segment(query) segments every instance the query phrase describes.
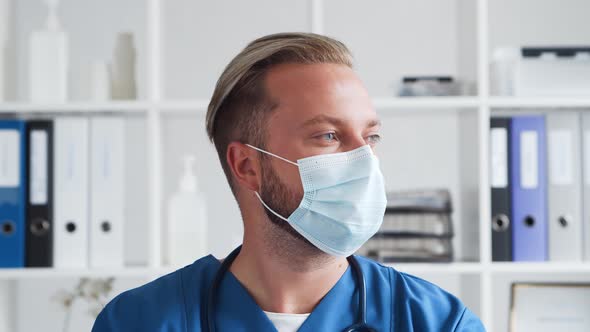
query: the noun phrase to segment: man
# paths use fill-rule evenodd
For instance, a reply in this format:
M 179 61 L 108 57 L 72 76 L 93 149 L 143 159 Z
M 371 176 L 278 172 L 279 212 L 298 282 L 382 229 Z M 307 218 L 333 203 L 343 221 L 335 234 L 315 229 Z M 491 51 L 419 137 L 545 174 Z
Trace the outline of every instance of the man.
M 366 89 L 352 68 L 352 57 L 345 45 L 329 37 L 304 33 L 282 33 L 259 38 L 251 43 L 229 63 L 216 85 L 207 113 L 207 131 L 218 152 L 221 164 L 240 209 L 244 224 L 244 244 L 222 262 L 210 255 L 188 266 L 141 287 L 121 294 L 108 304 L 96 320 L 93 331 L 343 331 L 368 331 L 368 326 L 375 331 L 484 331 L 480 321 L 458 299 L 425 281 L 360 257 L 348 257 L 377 231 L 381 223 L 386 202 L 384 183 L 374 150 L 379 141 L 380 124 Z

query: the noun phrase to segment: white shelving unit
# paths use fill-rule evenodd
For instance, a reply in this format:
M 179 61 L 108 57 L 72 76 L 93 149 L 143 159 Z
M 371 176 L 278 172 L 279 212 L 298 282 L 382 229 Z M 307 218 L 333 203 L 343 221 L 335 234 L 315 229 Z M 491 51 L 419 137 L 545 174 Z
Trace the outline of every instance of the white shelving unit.
M 541 108 L 567 108 L 590 109 L 590 96 L 578 98 L 516 98 L 491 96 L 489 92 L 489 71 L 488 67 L 491 41 L 490 34 L 491 25 L 490 15 L 495 12 L 491 10 L 492 0 L 476 0 L 471 2 L 456 0 L 461 6 L 473 9 L 475 36 L 472 49 L 475 55 L 473 73 L 478 88 L 475 96 L 423 98 L 374 97 L 374 106 L 382 117 L 417 114 L 426 117 L 435 114 L 439 116 L 450 113 L 470 114 L 475 120 L 475 135 L 469 138 L 477 146 L 472 158 L 477 168 L 472 172 L 477 175 L 475 187 L 476 204 L 472 208 L 477 211 L 477 224 L 470 226 L 476 229 L 475 261 L 462 261 L 446 264 L 393 264 L 400 271 L 427 276 L 455 276 L 469 280 L 476 280 L 475 287 L 466 292 L 474 299 L 476 310 L 489 331 L 502 331 L 505 326 L 495 318 L 499 315 L 507 316 L 508 307 L 502 313 L 495 311 L 494 303 L 498 303 L 497 297 L 508 297 L 493 283 L 497 276 L 532 274 L 550 279 L 555 277 L 567 279 L 568 275 L 584 275 L 590 282 L 590 263 L 496 263 L 491 261 L 491 233 L 489 225 L 490 199 L 488 176 L 488 137 L 490 116 L 493 112 L 515 109 L 531 111 Z M 146 266 L 99 270 L 87 269 L 82 270 L 38 269 L 0 269 L 0 282 L 14 280 L 92 276 L 97 277 L 111 276 L 120 277 L 153 277 L 165 274 L 176 268 L 163 266 L 162 259 L 163 248 L 162 233 L 165 228 L 163 215 L 165 198 L 165 169 L 164 160 L 166 155 L 165 126 L 168 117 L 179 115 L 203 119 L 209 100 L 197 97 L 187 99 L 171 98 L 165 94 L 164 84 L 166 69 L 163 64 L 165 55 L 163 39 L 165 34 L 164 6 L 175 6 L 162 0 L 148 0 L 146 10 L 146 74 L 145 99 L 140 101 L 115 101 L 106 103 L 76 102 L 64 104 L 33 104 L 25 102 L 14 102 L 0 103 L 0 114 L 56 114 L 67 113 L 78 114 L 103 112 L 139 115 L 145 117 L 147 128 L 148 166 L 149 216 L 149 252 Z M 312 32 L 329 34 L 327 18 L 330 0 L 309 0 L 308 23 Z M 469 234 L 464 234 L 462 241 L 468 241 Z M 194 129 L 204 131 L 203 126 Z M 469 256 L 462 254 L 459 259 Z M 225 204 L 235 204 L 232 200 Z

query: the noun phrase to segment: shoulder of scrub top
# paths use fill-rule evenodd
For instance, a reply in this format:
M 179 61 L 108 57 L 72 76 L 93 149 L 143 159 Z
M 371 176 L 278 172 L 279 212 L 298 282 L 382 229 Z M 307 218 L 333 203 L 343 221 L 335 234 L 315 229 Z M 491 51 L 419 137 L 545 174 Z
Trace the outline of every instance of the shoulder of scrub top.
M 359 257 L 357 258 L 364 271 L 367 287 L 367 294 L 371 294 L 370 289 L 386 280 L 390 287 L 392 315 L 392 324 L 395 331 L 485 331 L 481 321 L 456 297 L 435 284 L 418 277 L 396 270 L 392 267 L 386 266 L 367 258 Z M 385 292 L 381 288 L 378 292 Z
M 92 332 L 135 331 L 184 331 L 188 330 L 187 326 L 194 317 L 187 319 L 187 307 L 200 309 L 196 306 L 204 298 L 202 292 L 213 269 L 209 268 L 214 262 L 214 258 L 206 256 L 191 264 L 139 287 L 123 292 L 111 300 L 100 313 L 93 326 Z M 193 301 L 197 303 L 188 304 L 187 301 Z

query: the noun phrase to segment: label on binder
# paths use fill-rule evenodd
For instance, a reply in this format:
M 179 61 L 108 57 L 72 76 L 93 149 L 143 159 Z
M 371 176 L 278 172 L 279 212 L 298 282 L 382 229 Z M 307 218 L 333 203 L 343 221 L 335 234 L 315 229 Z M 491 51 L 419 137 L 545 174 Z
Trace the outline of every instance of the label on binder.
M 20 154 L 20 148 L 19 144 L 20 134 L 17 130 L 0 130 L 0 187 L 19 187 L 20 169 L 21 170 L 19 152 Z
M 31 149 L 30 154 L 31 158 L 30 181 L 29 187 L 30 193 L 30 204 L 47 204 L 47 184 L 48 180 L 47 167 L 47 132 L 43 130 L 32 130 L 30 138 L 31 140 Z
M 492 188 L 505 188 L 508 184 L 508 162 L 507 139 L 507 132 L 506 128 L 492 128 L 490 132 L 491 156 L 491 165 L 490 169 L 491 175 L 491 184 Z
M 520 163 L 521 187 L 524 189 L 535 189 L 538 185 L 538 136 L 536 131 L 522 131 L 520 137 Z
M 572 132 L 568 130 L 556 130 L 549 133 L 549 156 L 550 180 L 553 185 L 570 185 L 573 181 L 573 143 Z

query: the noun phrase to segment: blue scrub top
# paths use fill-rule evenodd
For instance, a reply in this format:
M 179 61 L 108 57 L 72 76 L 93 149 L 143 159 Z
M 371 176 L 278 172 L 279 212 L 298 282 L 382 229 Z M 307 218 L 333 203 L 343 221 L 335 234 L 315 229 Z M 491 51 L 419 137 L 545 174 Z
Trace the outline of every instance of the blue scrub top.
M 96 320 L 92 332 L 140 331 L 144 332 L 169 331 L 187 332 L 206 331 L 203 325 L 208 291 L 221 262 L 210 254 L 183 268 L 138 288 L 127 291 L 117 296 L 105 307 Z M 365 277 L 367 290 L 367 323 L 378 331 L 486 331 L 479 319 L 457 298 L 425 280 L 400 272 L 365 258 L 357 257 Z M 277 331 L 270 320 L 232 273 L 227 272 L 218 291 L 215 319 L 217 331 Z M 353 272 L 349 266 L 347 271 L 319 303 L 298 331 L 341 331 L 355 322 L 358 312 L 358 293 Z

